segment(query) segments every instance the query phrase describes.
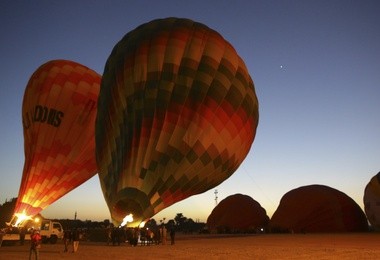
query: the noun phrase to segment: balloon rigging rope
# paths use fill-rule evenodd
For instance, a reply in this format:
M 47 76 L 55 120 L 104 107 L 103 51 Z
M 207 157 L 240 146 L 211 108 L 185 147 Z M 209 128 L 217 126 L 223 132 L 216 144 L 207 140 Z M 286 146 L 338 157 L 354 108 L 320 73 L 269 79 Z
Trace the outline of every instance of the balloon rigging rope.
M 249 178 L 255 185 L 260 191 L 263 196 L 269 201 L 273 209 L 275 209 L 277 207 L 273 200 L 267 195 L 254 179 L 249 173 L 245 166 L 242 163 L 241 168 Z

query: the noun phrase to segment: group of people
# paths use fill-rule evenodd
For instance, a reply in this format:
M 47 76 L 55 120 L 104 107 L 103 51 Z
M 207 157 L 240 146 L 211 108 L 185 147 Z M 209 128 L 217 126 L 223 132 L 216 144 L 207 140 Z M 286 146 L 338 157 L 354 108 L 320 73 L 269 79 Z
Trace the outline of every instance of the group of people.
M 118 227 L 110 226 L 107 230 L 107 244 L 109 245 L 112 243 L 113 246 L 118 245 L 120 245 L 121 241 L 126 241 L 127 239 L 131 246 L 135 246 L 138 244 L 138 240 L 142 238 L 141 234 L 141 230 L 138 228 L 130 228 L 126 229 Z
M 65 229 L 63 238 L 64 246 L 64 252 L 68 252 L 69 250 L 69 246 L 72 242 L 72 252 L 77 252 L 79 244 L 80 234 L 79 230 L 75 228 L 76 229 L 70 230 L 66 230 Z
M 74 229 L 72 230 L 73 231 L 69 230 L 64 231 L 63 241 L 64 243 L 64 252 L 68 252 L 70 243 L 72 243 L 73 248 L 72 252 L 76 252 L 78 250 L 80 235 L 80 233 L 78 229 Z M 34 255 L 35 260 L 39 260 L 39 249 L 41 248 L 41 244 L 42 238 L 38 229 L 32 230 L 29 256 L 29 260 L 33 260 L 32 259 Z
M 112 245 L 120 245 L 121 241 L 124 240 L 125 240 L 125 233 L 123 229 L 115 227 L 109 227 L 107 230 L 107 243 L 109 246 L 112 242 Z
M 165 245 L 167 240 L 167 230 L 165 226 L 163 224 L 160 228 L 159 233 L 160 231 L 160 236 L 162 237 L 161 241 L 163 245 Z M 169 229 L 169 233 L 171 241 L 171 245 L 174 245 L 175 241 L 175 227 L 173 226 L 172 225 Z
M 165 245 L 167 241 L 167 235 L 168 231 L 164 225 L 161 225 L 158 230 L 154 230 L 147 228 L 129 228 L 125 229 L 123 228 L 110 226 L 107 230 L 107 243 L 109 246 L 112 242 L 112 246 L 119 245 L 121 241 L 128 241 L 131 246 L 136 246 L 140 243 L 142 245 L 149 245 L 156 244 L 156 245 L 160 244 Z M 169 230 L 171 241 L 171 245 L 174 245 L 175 239 L 175 228 L 171 227 Z
M 139 238 L 145 246 L 145 241 L 147 245 L 155 243 L 158 244 L 160 243 L 164 245 L 166 244 L 167 236 L 167 232 L 166 228 L 163 224 L 158 231 L 160 232 L 153 232 L 152 230 L 146 229 L 143 233 L 137 228 L 129 229 L 127 233 L 123 233 L 123 229 L 115 227 L 108 229 L 108 245 L 112 241 L 113 245 L 120 244 L 121 240 L 126 237 L 129 242 L 132 246 L 137 246 Z M 64 246 L 64 252 L 68 252 L 70 244 L 72 244 L 72 252 L 77 252 L 79 244 L 80 236 L 80 231 L 76 228 L 72 230 L 65 230 L 63 238 Z M 31 234 L 31 244 L 29 256 L 29 260 L 34 256 L 36 260 L 38 260 L 39 256 L 39 250 L 41 246 L 41 236 L 38 230 L 33 230 Z M 171 244 L 174 245 L 175 237 L 175 230 L 173 226 L 169 232 L 171 240 Z

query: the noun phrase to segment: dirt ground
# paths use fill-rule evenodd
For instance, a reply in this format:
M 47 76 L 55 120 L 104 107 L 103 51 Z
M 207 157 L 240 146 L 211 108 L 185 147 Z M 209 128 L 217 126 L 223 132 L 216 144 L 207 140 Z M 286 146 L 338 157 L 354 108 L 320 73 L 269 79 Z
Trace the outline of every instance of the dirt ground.
M 380 259 L 380 233 L 350 233 L 348 234 L 270 234 L 230 236 L 212 235 L 203 235 L 195 236 L 177 235 L 175 245 L 170 245 L 170 241 L 165 245 L 157 245 L 132 247 L 128 244 L 124 243 L 119 246 L 108 245 L 104 243 L 80 242 L 78 252 L 73 252 L 63 253 L 63 245 L 61 241 L 55 245 L 43 244 L 40 253 L 40 260 L 63 259 L 103 259 L 198 259 L 312 259 Z M 29 253 L 29 243 L 22 246 L 18 245 L 0 247 L 0 260 L 28 259 Z

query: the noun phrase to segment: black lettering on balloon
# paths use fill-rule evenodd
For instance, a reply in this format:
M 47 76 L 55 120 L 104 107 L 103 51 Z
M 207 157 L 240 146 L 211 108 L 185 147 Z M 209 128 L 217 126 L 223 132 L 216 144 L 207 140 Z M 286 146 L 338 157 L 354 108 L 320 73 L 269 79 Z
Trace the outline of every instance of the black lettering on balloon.
M 63 112 L 59 111 L 57 111 L 54 123 L 53 124 L 55 127 L 59 127 L 62 121 L 61 119 L 63 118 L 64 114 Z
M 48 115 L 47 123 L 51 125 L 54 125 L 54 122 L 56 114 L 57 111 L 54 109 L 50 109 Z
M 36 105 L 35 109 L 34 114 L 33 122 L 37 122 L 42 120 L 41 119 L 43 116 L 43 107 L 39 105 Z
M 64 116 L 64 112 L 55 109 L 46 107 L 47 106 L 36 105 L 33 112 L 33 114 L 32 118 L 28 112 L 27 111 L 24 115 L 22 120 L 24 128 L 27 129 L 34 123 L 38 122 L 42 123 L 46 123 L 55 127 L 59 127 L 61 123 Z
M 43 107 L 43 116 L 40 121 L 42 122 L 46 122 L 48 117 L 48 108 L 47 107 Z

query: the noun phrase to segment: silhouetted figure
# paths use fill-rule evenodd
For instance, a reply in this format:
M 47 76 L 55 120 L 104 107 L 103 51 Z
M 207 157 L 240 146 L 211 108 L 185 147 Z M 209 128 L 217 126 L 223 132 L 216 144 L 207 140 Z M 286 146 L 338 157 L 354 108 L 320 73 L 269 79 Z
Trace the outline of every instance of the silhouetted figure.
M 146 234 L 147 239 L 147 243 L 148 245 L 153 244 L 154 233 L 153 232 L 151 229 L 147 229 Z
M 133 239 L 134 242 L 133 243 L 134 246 L 137 246 L 138 244 L 138 240 L 140 235 L 140 231 L 139 228 L 135 227 L 137 228 L 134 228 Z
M 108 226 L 106 230 L 107 241 L 107 245 L 110 245 L 111 241 L 113 241 L 112 238 L 112 230 L 113 230 L 112 226 Z
M 153 230 L 153 234 L 154 242 L 157 246 L 159 244 L 161 240 L 160 229 L 156 228 Z
M 79 238 L 80 234 L 78 229 L 76 228 L 75 228 L 72 233 L 73 250 L 72 252 L 75 252 L 73 253 L 77 252 L 79 245 Z
M 23 245 L 24 245 L 26 232 L 26 228 L 25 227 L 21 227 L 20 230 L 20 234 L 19 232 L 20 236 L 20 244 Z
M 137 246 L 138 242 L 139 234 L 139 228 L 135 227 L 137 228 L 128 228 L 126 232 L 127 232 L 126 237 L 127 235 L 127 240 L 128 240 L 130 245 L 133 246 Z
M 33 230 L 32 234 L 31 235 L 31 245 L 29 255 L 29 260 L 31 260 L 33 253 L 35 256 L 35 260 L 38 260 L 39 258 L 39 250 L 41 243 L 41 237 L 38 230 Z
M 167 231 L 164 225 L 162 225 L 160 229 L 160 233 L 161 241 L 162 245 L 165 245 L 166 244 L 167 236 Z
M 69 246 L 70 243 L 72 239 L 72 235 L 71 230 L 66 230 L 65 229 L 63 238 L 64 246 L 64 252 L 68 252 Z
M 113 246 L 118 245 L 120 245 L 121 237 L 121 232 L 122 232 L 121 228 L 114 227 L 112 230 L 111 236 L 112 238 L 112 242 Z
M 171 245 L 174 245 L 175 241 L 175 228 L 173 227 L 171 227 L 170 231 Z

